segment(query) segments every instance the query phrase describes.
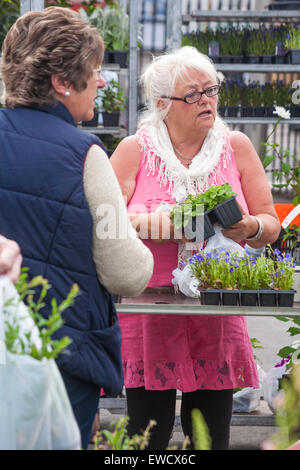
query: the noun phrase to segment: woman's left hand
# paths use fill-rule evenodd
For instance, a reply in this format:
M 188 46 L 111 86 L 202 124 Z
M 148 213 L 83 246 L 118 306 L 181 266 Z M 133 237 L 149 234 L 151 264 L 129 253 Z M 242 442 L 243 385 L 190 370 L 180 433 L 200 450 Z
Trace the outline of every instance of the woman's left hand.
M 255 218 L 246 213 L 238 202 L 238 205 L 243 216 L 241 220 L 227 229 L 221 230 L 224 236 L 233 240 L 238 243 L 245 241 L 248 237 L 252 237 L 257 233 L 259 228 L 258 223 Z

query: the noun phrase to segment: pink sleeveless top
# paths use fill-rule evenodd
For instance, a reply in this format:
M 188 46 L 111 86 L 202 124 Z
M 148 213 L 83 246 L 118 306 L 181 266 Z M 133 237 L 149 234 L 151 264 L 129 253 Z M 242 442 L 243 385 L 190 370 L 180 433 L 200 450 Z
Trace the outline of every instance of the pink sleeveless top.
M 130 388 L 144 387 L 148 390 L 157 390 L 176 389 L 187 392 L 203 389 L 217 390 L 250 387 L 259 388 L 257 370 L 253 356 L 251 343 L 248 335 L 245 317 L 227 316 L 139 315 L 121 314 L 119 318 L 122 335 L 122 353 L 125 387 Z M 163 200 L 174 205 L 175 201 L 168 192 L 168 186 L 160 185 L 157 180 L 157 172 L 150 172 L 145 154 L 147 143 L 146 138 L 143 143 L 140 166 L 137 176 L 135 191 L 128 207 L 128 212 L 136 213 L 138 207 L 146 207 L 148 212 L 154 212 Z M 149 247 L 154 257 L 154 272 L 148 286 L 172 286 L 172 271 L 177 268 L 178 244 L 173 242 L 158 245 L 150 240 L 144 240 L 145 245 Z M 239 174 L 232 149 L 229 150 L 230 157 L 225 164 L 221 156 L 220 181 L 215 184 L 228 182 L 237 194 L 237 199 L 247 212 L 247 206 L 242 192 Z

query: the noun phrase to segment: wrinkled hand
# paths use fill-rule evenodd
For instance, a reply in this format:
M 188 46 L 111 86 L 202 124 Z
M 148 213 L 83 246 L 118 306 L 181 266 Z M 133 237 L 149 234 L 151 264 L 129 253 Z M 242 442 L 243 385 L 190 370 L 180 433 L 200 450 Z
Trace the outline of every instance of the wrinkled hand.
M 0 235 L 0 274 L 4 274 L 8 276 L 15 283 L 19 278 L 22 261 L 22 258 L 19 245 L 14 241 L 8 239 Z
M 224 236 L 233 240 L 238 243 L 239 243 L 256 234 L 258 230 L 258 224 L 256 220 L 244 211 L 244 210 L 238 202 L 238 205 L 241 211 L 243 218 L 238 222 L 227 229 L 221 230 Z

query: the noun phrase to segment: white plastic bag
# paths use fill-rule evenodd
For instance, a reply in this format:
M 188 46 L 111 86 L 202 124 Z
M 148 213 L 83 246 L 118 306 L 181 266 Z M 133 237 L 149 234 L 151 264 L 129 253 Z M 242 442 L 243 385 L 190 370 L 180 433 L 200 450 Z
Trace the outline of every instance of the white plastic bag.
M 213 252 L 217 250 L 223 249 L 229 251 L 227 252 L 236 253 L 242 256 L 246 253 L 243 247 L 231 239 L 224 236 L 222 232 L 222 227 L 218 226 L 219 225 L 214 225 L 215 235 L 209 238 L 208 242 L 203 251 L 206 252 Z
M 250 387 L 245 388 L 233 394 L 233 412 L 238 413 L 244 412 L 245 413 L 250 413 L 256 410 L 260 405 L 260 400 L 262 393 L 262 386 L 265 375 L 265 373 L 261 367 L 257 363 L 257 367 L 260 387 L 257 389 Z
M 199 297 L 200 293 L 197 288 L 198 282 L 190 268 L 188 264 L 182 270 L 178 268 L 172 271 L 173 277 L 172 282 L 182 293 L 188 297 Z M 222 233 L 222 228 L 218 225 L 214 226 L 215 230 L 215 234 L 209 239 L 207 244 L 203 250 L 200 250 L 207 253 L 222 249 L 224 249 L 230 252 L 234 252 L 239 254 L 243 256 L 245 252 L 244 248 L 240 245 L 232 240 L 226 237 Z
M 286 362 L 282 365 L 273 367 L 267 372 L 263 382 L 262 392 L 264 400 L 268 403 L 269 408 L 274 412 L 276 408 L 276 402 L 284 393 L 283 389 L 279 389 L 279 381 L 286 373 Z
M 20 329 L 26 344 L 26 333 L 31 333 L 31 339 L 38 348 L 41 343 L 39 333 L 25 305 L 21 302 L 16 302 L 4 311 L 3 306 L 10 298 L 18 299 L 18 294 L 14 286 L 8 278 L 0 275 L 0 413 L 0 450 L 81 450 L 81 442 L 80 433 L 61 376 L 54 360 L 44 359 L 40 361 L 24 354 L 13 354 L 6 350 L 4 344 L 6 321 L 11 322 L 17 317 Z

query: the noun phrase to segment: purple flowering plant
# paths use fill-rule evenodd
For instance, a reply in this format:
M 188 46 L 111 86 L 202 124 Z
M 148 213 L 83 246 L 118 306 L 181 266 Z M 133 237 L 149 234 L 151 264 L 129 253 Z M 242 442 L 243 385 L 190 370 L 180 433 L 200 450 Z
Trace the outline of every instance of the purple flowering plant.
M 200 251 L 188 259 L 188 263 L 191 270 L 198 282 L 198 288 L 201 290 L 209 288 L 218 289 L 242 289 L 247 290 L 272 289 L 288 290 L 292 288 L 294 277 L 294 262 L 289 254 L 283 255 L 275 249 L 274 256 L 266 256 L 262 255 L 256 258 L 246 253 L 242 256 L 236 253 L 220 249 L 213 252 Z
M 292 289 L 294 280 L 294 274 L 295 264 L 293 259 L 290 253 L 281 253 L 279 249 L 274 250 L 275 260 L 275 264 L 276 268 L 274 273 L 273 282 L 273 288 L 281 290 L 288 290 Z

